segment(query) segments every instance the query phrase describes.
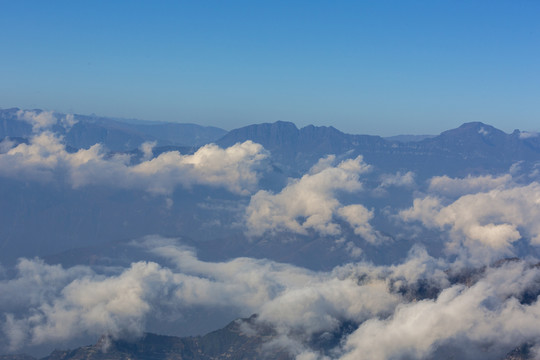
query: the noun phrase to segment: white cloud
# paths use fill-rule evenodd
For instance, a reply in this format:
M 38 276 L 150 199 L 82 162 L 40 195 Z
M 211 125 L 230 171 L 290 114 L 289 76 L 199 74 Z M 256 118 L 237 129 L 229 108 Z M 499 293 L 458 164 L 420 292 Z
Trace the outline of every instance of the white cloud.
M 409 171 L 405 173 L 398 172 L 395 174 L 385 174 L 381 176 L 381 182 L 379 186 L 381 188 L 385 188 L 393 186 L 398 187 L 413 187 L 415 184 L 415 175 L 413 171 Z
M 194 185 L 205 185 L 223 187 L 235 193 L 246 195 L 255 190 L 260 174 L 264 167 L 264 161 L 268 155 L 261 145 L 248 141 L 234 145 L 226 149 L 222 149 L 215 145 L 206 145 L 192 155 L 183 155 L 176 151 L 162 153 L 157 157 L 150 159 L 152 149 L 152 145 L 147 143 L 143 144 L 145 158 L 140 164 L 130 165 L 130 156 L 122 154 L 117 154 L 111 157 L 107 155 L 103 147 L 97 144 L 87 149 L 81 149 L 74 153 L 67 152 L 61 138 L 46 130 L 32 137 L 29 144 L 20 144 L 0 154 L 0 175 L 4 176 L 42 181 L 51 181 L 57 174 L 66 174 L 68 183 L 75 188 L 90 185 L 106 185 L 116 187 L 145 190 L 156 194 L 170 194 L 178 186 L 190 187 Z
M 30 179 L 38 181 L 48 181 L 52 180 L 54 170 L 61 165 L 64 158 L 68 156 L 63 145 L 59 141 L 51 132 L 44 132 L 33 137 L 30 144 L 26 144 L 22 143 L 9 149 L 0 155 L 0 175 L 7 177 Z
M 478 133 L 485 136 L 489 134 L 489 131 L 487 130 L 483 127 L 481 127 L 478 131 Z
M 167 283 L 174 283 L 174 278 L 171 272 L 154 263 L 135 263 L 118 275 L 105 276 L 96 274 L 87 267 L 64 269 L 58 266 L 46 265 L 39 261 L 22 260 L 18 268 L 18 277 L 12 280 L 0 282 L 0 287 L 3 291 L 17 289 L 18 303 L 10 307 L 26 307 L 22 313 L 6 307 L 6 299 L 1 299 L 2 307 L 6 321 L 2 327 L 11 350 L 17 349 L 24 344 L 40 344 L 73 338 L 84 334 L 99 335 L 106 333 L 116 336 L 123 333 L 140 334 L 143 328 L 144 318 L 158 297 L 166 298 Z M 32 268 L 30 274 L 25 268 Z
M 507 187 L 506 186 L 512 183 L 512 176 L 509 174 L 499 176 L 495 177 L 491 175 L 477 176 L 473 176 L 469 175 L 464 178 L 451 178 L 445 175 L 433 177 L 429 181 L 429 192 L 448 197 L 452 197 L 481 192 L 485 192 L 490 190 Z
M 50 129 L 54 125 L 59 123 L 68 130 L 78 122 L 75 119 L 73 114 L 68 114 L 59 120 L 56 116 L 53 111 L 38 111 L 19 110 L 17 113 L 17 120 L 24 121 L 32 125 L 32 128 L 35 133 L 45 130 Z
M 303 328 L 309 333 L 325 329 L 333 329 L 343 318 L 361 319 L 383 311 L 389 312 L 399 297 L 386 292 L 384 282 L 378 280 L 362 287 L 350 276 L 352 269 L 341 269 L 339 274 L 314 272 L 290 265 L 246 258 L 239 258 L 224 262 L 212 263 L 199 260 L 191 249 L 177 245 L 174 240 L 150 237 L 138 244 L 176 264 L 176 268 L 167 268 L 152 262 L 138 262 L 123 270 L 109 274 L 98 274 L 87 267 L 82 266 L 66 269 L 45 264 L 39 260 L 21 260 L 17 268 L 17 276 L 12 279 L 0 281 L 0 326 L 10 349 L 15 350 L 26 344 L 40 344 L 65 340 L 86 334 L 95 335 L 106 333 L 114 337 L 127 333 L 140 334 L 144 329 L 146 318 L 161 313 L 188 311 L 193 306 L 238 308 L 238 313 L 245 316 L 257 312 L 262 314 L 261 320 L 288 327 Z M 292 315 L 284 317 L 279 308 Z
M 61 122 L 65 129 L 68 130 L 72 127 L 78 122 L 75 118 L 73 114 L 66 114 L 64 118 L 61 119 Z
M 449 230 L 450 241 L 447 245 L 449 250 L 453 253 L 461 253 L 465 251 L 471 257 L 470 261 L 490 261 L 500 256 L 510 256 L 514 254 L 512 247 L 514 242 L 522 238 L 527 239 L 532 245 L 540 245 L 540 224 L 537 220 L 540 216 L 540 184 L 534 182 L 528 185 L 518 185 L 511 182 L 511 177 L 507 175 L 495 178 L 488 176 L 475 178 L 471 177 L 463 179 L 450 179 L 446 177 L 433 178 L 430 184 L 430 192 L 450 196 L 465 194 L 454 201 L 434 194 L 415 199 L 412 207 L 400 212 L 401 218 L 406 221 L 419 221 L 429 228 L 437 228 L 441 230 Z
M 335 215 L 341 216 L 350 221 L 359 234 L 366 235 L 370 237 L 374 234 L 369 224 L 362 223 L 363 220 L 369 220 L 372 215 L 361 205 L 344 208 L 336 197 L 339 192 L 356 192 L 362 190 L 362 184 L 359 179 L 359 175 L 369 170 L 369 166 L 364 163 L 361 156 L 356 158 L 343 161 L 336 166 L 331 166 L 336 157 L 330 156 L 322 159 L 306 174 L 301 179 L 292 179 L 286 187 L 276 194 L 262 190 L 253 195 L 246 211 L 246 221 L 249 235 L 260 236 L 266 232 L 283 231 L 290 231 L 306 235 L 310 229 L 324 235 L 339 235 L 341 231 L 339 226 L 334 220 Z
M 316 272 L 291 265 L 248 258 L 238 258 L 223 262 L 209 262 L 198 259 L 192 249 L 180 245 L 174 240 L 153 236 L 133 243 L 174 264 L 171 268 L 151 262 L 136 262 L 127 268 L 99 274 L 84 266 L 65 269 L 59 266 L 46 265 L 41 260 L 20 260 L 15 278 L 0 280 L 0 331 L 3 336 L 0 345 L 5 344 L 13 351 L 29 344 L 49 344 L 87 334 L 97 336 L 106 333 L 114 337 L 144 332 L 148 319 L 159 314 L 170 314 L 166 318 L 172 319 L 196 307 L 236 309 L 238 315 L 259 314 L 254 325 L 243 324 L 243 331 L 252 335 L 257 331 L 257 324 L 271 325 L 277 333 L 265 347 L 269 350 L 276 346 L 289 351 L 300 359 L 358 359 L 430 358 L 440 347 L 462 349 L 466 343 L 464 358 L 479 359 L 501 358 L 514 347 L 539 338 L 540 304 L 534 297 L 529 303 L 519 303 L 525 294 L 540 291 L 540 268 L 521 261 L 510 261 L 476 274 L 476 279 L 468 286 L 449 282 L 451 265 L 440 259 L 431 258 L 421 247 L 413 247 L 407 260 L 401 264 L 389 266 L 375 266 L 365 263 L 347 264 L 326 272 Z M 325 356 L 311 346 L 312 342 L 333 334 L 343 336 L 334 349 Z M 356 324 L 356 330 L 350 335 L 339 333 L 343 323 Z M 423 298 L 423 291 L 430 286 L 436 290 L 432 298 Z
M 363 237 L 367 241 L 371 243 L 375 244 L 380 237 L 370 224 L 369 222 L 373 217 L 373 210 L 369 210 L 362 205 L 358 204 L 340 207 L 337 211 L 338 215 L 347 221 L 354 229 L 354 233 Z
M 155 141 L 153 142 L 143 142 L 145 143 L 141 144 L 140 149 L 143 154 L 143 161 L 147 161 L 153 158 L 153 148 L 156 146 L 157 142 Z
M 294 333 L 299 331 L 306 334 L 312 334 L 325 331 L 332 331 L 337 329 L 343 320 L 361 322 L 375 316 L 386 314 L 393 309 L 400 297 L 389 293 L 385 280 L 373 281 L 366 285 L 359 286 L 355 278 L 351 277 L 344 279 L 330 279 L 286 291 L 262 306 L 259 317 L 260 321 L 267 321 L 278 327 L 280 331 Z
M 540 303 L 537 301 L 529 305 L 522 304 L 514 297 L 525 288 L 532 286 L 540 279 L 538 268 L 526 266 L 522 261 L 505 265 L 497 269 L 491 269 L 480 281 L 468 288 L 462 285 L 451 286 L 442 291 L 436 299 L 400 304 L 389 319 L 371 319 L 362 324 L 347 340 L 344 348 L 345 353 L 341 360 L 364 358 L 376 360 L 404 358 L 430 358 L 439 347 L 447 346 L 448 351 L 452 348 L 461 350 L 461 358 L 474 359 L 484 359 L 501 358 L 512 349 L 521 344 L 538 338 L 540 331 L 536 325 L 540 319 Z
M 537 137 L 539 136 L 539 133 L 537 132 L 524 131 L 520 131 L 519 134 L 519 138 L 521 139 L 525 139 Z
M 53 125 L 57 123 L 57 119 L 52 111 L 45 111 L 37 112 L 33 111 L 19 110 L 17 113 L 17 117 L 19 120 L 27 122 L 32 125 L 34 133 L 40 130 L 49 128 Z

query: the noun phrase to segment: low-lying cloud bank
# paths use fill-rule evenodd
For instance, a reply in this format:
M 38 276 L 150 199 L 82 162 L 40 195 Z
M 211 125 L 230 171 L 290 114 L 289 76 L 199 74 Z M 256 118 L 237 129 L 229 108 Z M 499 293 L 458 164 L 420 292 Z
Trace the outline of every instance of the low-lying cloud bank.
M 225 262 L 207 262 L 199 260 L 192 249 L 184 247 L 174 240 L 153 236 L 134 243 L 163 258 L 164 264 L 137 261 L 128 268 L 99 273 L 83 265 L 65 269 L 57 265 L 48 265 L 37 259 L 23 259 L 18 263 L 16 276 L 0 280 L 0 315 L 1 347 L 7 351 L 17 351 L 29 345 L 49 344 L 84 335 L 136 336 L 142 334 L 149 318 L 175 319 L 194 307 L 235 308 L 239 317 L 258 313 L 257 323 L 273 326 L 277 333 L 267 346 L 286 348 L 299 359 L 377 359 L 436 358 L 440 355 L 454 353 L 464 359 L 490 359 L 502 357 L 514 347 L 540 338 L 540 304 L 537 299 L 540 289 L 540 267 L 528 262 L 516 260 L 503 262 L 493 267 L 466 270 L 430 256 L 422 248 L 414 247 L 404 263 L 391 266 L 375 266 L 368 263 L 352 263 L 338 267 L 329 272 L 315 272 L 291 265 L 248 258 L 238 258 Z M 331 336 L 340 338 L 331 349 L 322 349 L 317 344 Z M 342 332 L 344 323 L 353 325 L 352 331 Z M 257 326 L 246 326 L 246 332 L 257 332 Z
M 0 147 L 0 176 L 27 180 L 48 181 L 65 179 L 74 188 L 91 185 L 99 185 L 142 190 L 157 194 L 171 194 L 177 186 L 188 187 L 196 185 L 204 185 L 224 188 L 234 193 L 247 195 L 255 191 L 268 154 L 261 145 L 248 141 L 224 149 L 212 144 L 204 146 L 192 155 L 183 155 L 176 151 L 165 152 L 156 157 L 152 157 L 152 145 L 148 143 L 143 144 L 142 149 L 144 156 L 143 161 L 135 165 L 131 165 L 131 156 L 126 154 L 110 154 L 99 144 L 72 153 L 67 151 L 59 136 L 49 131 L 42 131 L 31 138 L 28 144 L 23 143 L 16 145 L 12 142 L 4 141 Z

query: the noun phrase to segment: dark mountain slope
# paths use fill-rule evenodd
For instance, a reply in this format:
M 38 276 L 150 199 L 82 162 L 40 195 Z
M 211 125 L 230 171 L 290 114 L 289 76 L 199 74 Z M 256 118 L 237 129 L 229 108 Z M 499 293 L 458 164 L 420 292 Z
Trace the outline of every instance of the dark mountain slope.
M 319 159 L 324 156 L 330 154 L 338 155 L 361 146 L 367 148 L 377 149 L 390 143 L 377 136 L 359 135 L 346 134 L 332 127 L 316 127 L 312 125 L 298 129 L 293 123 L 278 121 L 279 122 L 254 125 L 232 130 L 216 142 L 219 146 L 226 147 L 236 143 L 251 140 L 262 145 L 271 152 L 274 161 L 289 170 L 295 169 L 294 173 L 303 173 Z

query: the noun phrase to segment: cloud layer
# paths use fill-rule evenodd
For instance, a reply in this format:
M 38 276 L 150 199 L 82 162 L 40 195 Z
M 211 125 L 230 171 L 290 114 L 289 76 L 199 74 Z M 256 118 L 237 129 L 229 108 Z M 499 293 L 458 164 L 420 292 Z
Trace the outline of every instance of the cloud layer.
M 164 267 L 153 262 L 138 262 L 125 269 L 108 274 L 99 274 L 87 267 L 81 266 L 65 269 L 59 266 L 48 265 L 39 260 L 22 259 L 18 264 L 16 277 L 0 281 L 0 303 L 3 314 L 1 327 L 9 349 L 14 350 L 26 344 L 40 344 L 68 339 L 83 334 L 122 336 L 126 332 L 138 334 L 143 331 L 146 317 L 162 313 L 181 313 L 195 306 L 218 307 L 235 307 L 240 315 L 261 314 L 261 319 L 281 326 L 302 328 L 310 332 L 332 329 L 338 325 L 340 320 L 351 317 L 360 319 L 391 310 L 398 297 L 385 291 L 383 283 L 370 285 L 363 290 L 350 275 L 353 269 L 341 269 L 338 274 L 313 272 L 299 267 L 262 260 L 239 258 L 226 262 L 214 263 L 198 260 L 191 249 L 178 245 L 174 240 L 150 237 L 136 244 L 169 261 L 175 267 Z M 285 316 L 282 310 L 287 308 L 295 317 Z M 18 294 L 14 299 L 10 294 Z
M 142 333 L 149 319 L 161 315 L 161 322 L 177 318 L 194 307 L 237 309 L 237 316 L 243 316 L 258 313 L 257 323 L 273 326 L 277 333 L 266 346 L 287 349 L 299 359 L 428 359 L 450 354 L 465 359 L 487 359 L 500 358 L 514 347 L 539 338 L 540 304 L 536 298 L 540 290 L 540 268 L 524 261 L 508 261 L 479 272 L 455 268 L 444 260 L 432 258 L 423 248 L 413 247 L 407 260 L 398 265 L 376 266 L 366 263 L 353 263 L 337 267 L 330 272 L 315 272 L 291 265 L 248 258 L 237 258 L 224 262 L 208 262 L 198 259 L 192 249 L 184 247 L 175 240 L 152 236 L 133 243 L 164 259 L 167 265 L 150 262 L 136 262 L 127 268 L 97 272 L 83 265 L 65 269 L 57 265 L 48 265 L 37 259 L 21 259 L 15 276 L 0 281 L 0 295 L 2 346 L 13 352 L 30 344 L 53 343 L 85 335 L 135 336 Z M 341 338 L 332 349 L 322 350 L 315 345 L 330 336 Z M 341 326 L 345 323 L 354 325 L 353 331 L 342 333 Z M 245 332 L 257 332 L 257 326 L 246 325 Z

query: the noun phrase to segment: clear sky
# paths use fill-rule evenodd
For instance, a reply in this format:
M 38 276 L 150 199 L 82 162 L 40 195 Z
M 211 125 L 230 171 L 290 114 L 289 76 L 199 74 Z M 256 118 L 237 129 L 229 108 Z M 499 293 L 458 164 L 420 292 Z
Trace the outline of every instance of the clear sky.
M 230 129 L 250 124 L 281 120 L 294 122 L 300 127 L 310 124 L 331 125 L 345 132 L 386 135 L 405 134 L 434 134 L 470 121 L 482 121 L 508 132 L 516 129 L 540 131 L 540 0 L 314 1 L 146 1 L 84 0 L 54 1 L 0 0 L 0 107 L 38 108 L 74 113 L 196 123 Z

